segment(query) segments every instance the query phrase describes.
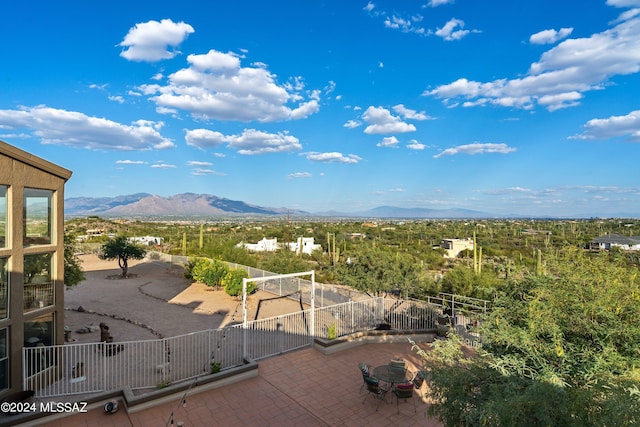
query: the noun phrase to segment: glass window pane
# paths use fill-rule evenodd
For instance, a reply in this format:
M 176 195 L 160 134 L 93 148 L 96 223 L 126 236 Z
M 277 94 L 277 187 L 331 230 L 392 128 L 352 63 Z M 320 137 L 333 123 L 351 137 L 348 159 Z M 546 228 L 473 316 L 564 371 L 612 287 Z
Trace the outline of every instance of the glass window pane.
M 32 189 L 24 188 L 24 246 L 33 245 L 51 244 L 51 234 L 52 227 L 51 208 L 53 191 L 49 190 Z
M 0 319 L 5 319 L 8 315 L 8 292 L 9 288 L 8 281 L 8 258 L 0 258 Z
M 53 284 L 51 279 L 52 265 L 52 253 L 25 255 L 24 260 L 24 311 L 26 312 L 45 307 L 53 304 Z
M 7 190 L 7 186 L 0 186 L 0 248 L 7 247 L 7 196 L 6 198 Z
M 24 348 L 37 348 L 37 350 L 29 351 L 25 356 L 27 375 L 30 376 L 45 369 L 53 364 L 53 352 L 47 347 L 53 345 L 54 341 L 54 319 L 53 314 L 49 314 L 24 322 Z
M 8 368 L 9 363 L 8 356 L 9 352 L 7 347 L 8 345 L 8 332 L 7 328 L 0 330 L 0 391 L 9 387 L 8 380 L 9 375 Z

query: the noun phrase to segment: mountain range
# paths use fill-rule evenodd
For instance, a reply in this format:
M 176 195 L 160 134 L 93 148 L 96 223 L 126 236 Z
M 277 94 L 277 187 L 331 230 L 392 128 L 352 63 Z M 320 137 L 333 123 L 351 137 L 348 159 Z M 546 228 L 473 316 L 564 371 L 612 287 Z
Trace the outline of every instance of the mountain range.
M 65 200 L 65 216 L 134 216 L 159 217 L 178 216 L 182 217 L 197 216 L 273 216 L 284 215 L 330 217 L 394 218 L 485 218 L 493 216 L 483 212 L 470 210 L 456 209 L 402 208 L 388 206 L 382 206 L 369 210 L 355 213 L 333 212 L 314 213 L 284 208 L 263 207 L 225 198 L 221 198 L 213 195 L 186 193 L 165 197 L 144 193 L 111 197 L 102 197 L 98 198 L 86 197 L 69 198 Z

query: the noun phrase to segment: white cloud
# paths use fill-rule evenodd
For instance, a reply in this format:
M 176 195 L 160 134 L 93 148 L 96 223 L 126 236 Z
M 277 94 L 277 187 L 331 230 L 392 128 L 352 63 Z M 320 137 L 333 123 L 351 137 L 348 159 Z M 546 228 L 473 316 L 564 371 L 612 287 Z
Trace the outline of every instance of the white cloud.
M 269 133 L 252 129 L 245 129 L 241 135 L 225 135 L 219 132 L 212 131 L 205 129 L 197 129 L 193 130 L 187 130 L 185 138 L 187 144 L 193 146 L 204 149 L 212 147 L 216 147 L 226 142 L 230 148 L 237 150 L 239 154 L 247 155 L 294 151 L 302 148 L 297 138 L 288 134 L 289 132 Z
M 507 188 L 503 188 L 486 190 L 482 191 L 483 194 L 494 195 L 506 195 L 523 194 L 532 193 L 533 191 L 532 189 L 520 187 L 511 187 Z
M 629 20 L 639 15 L 640 15 L 640 8 L 635 8 L 626 11 L 620 14 L 618 18 L 615 20 L 611 22 L 613 23 L 617 23 Z
M 158 163 L 151 165 L 151 168 L 166 169 L 172 169 L 177 167 L 176 165 L 168 164 L 163 162 L 159 162 L 161 163 Z
M 342 126 L 352 129 L 361 126 L 362 124 L 361 122 L 354 120 L 349 120 Z
M 376 145 L 379 147 L 384 147 L 397 148 L 398 143 L 399 143 L 398 139 L 394 136 L 389 136 L 391 137 L 384 137 L 382 141 Z
M 302 79 L 297 77 L 283 85 L 278 85 L 275 75 L 271 74 L 264 66 L 256 67 L 241 67 L 240 56 L 234 53 L 223 53 L 212 49 L 206 54 L 187 56 L 188 68 L 184 68 L 168 76 L 169 83 L 165 86 L 158 84 L 143 85 L 139 88 L 159 107 L 183 110 L 200 119 L 272 122 L 277 121 L 302 119 L 319 111 L 319 91 L 305 91 Z
M 447 104 L 454 103 L 459 97 L 467 100 L 466 106 L 489 104 L 519 108 L 530 109 L 542 100 L 546 109 L 553 110 L 579 104 L 577 95 L 587 91 L 601 89 L 608 79 L 614 76 L 632 74 L 640 71 L 640 18 L 634 18 L 619 24 L 612 28 L 585 38 L 567 39 L 543 54 L 538 62 L 532 63 L 526 76 L 509 80 L 505 78 L 487 82 L 468 81 L 465 77 L 425 92 L 424 94 L 439 97 Z M 557 102 L 550 102 L 554 96 Z
M 260 131 L 253 129 L 245 129 L 241 135 L 234 135 L 227 137 L 229 147 L 238 150 L 238 154 L 244 154 L 248 155 L 281 152 L 288 152 L 298 150 L 302 148 L 297 138 L 293 136 L 289 135 L 285 132 L 280 132 L 276 134 Z
M 213 170 L 209 169 L 197 168 L 192 172 L 192 175 L 197 176 L 204 176 L 211 175 L 222 176 L 226 176 L 226 174 Z
M 384 195 L 388 193 L 399 193 L 406 192 L 405 188 L 397 187 L 396 188 L 392 188 L 385 190 L 378 190 L 373 192 L 372 194 L 379 196 Z
M 308 172 L 295 172 L 297 173 L 292 173 L 288 175 L 287 174 L 287 179 L 309 178 L 312 177 L 312 174 Z
M 327 95 L 332 93 L 334 92 L 336 88 L 336 84 L 335 81 L 329 81 L 329 82 L 325 88 L 323 89 L 325 94 Z
M 189 161 L 186 163 L 190 166 L 203 167 L 208 167 L 212 166 L 212 164 L 211 162 L 201 161 Z
M 203 149 L 214 147 L 216 147 L 224 143 L 226 137 L 222 133 L 205 129 L 196 129 L 192 130 L 186 130 L 185 140 L 188 145 L 197 147 Z
M 452 41 L 461 39 L 471 32 L 468 30 L 463 30 L 465 24 L 463 20 L 452 18 L 441 28 L 439 28 L 435 31 L 435 35 L 440 37 L 447 41 Z
M 422 121 L 431 119 L 431 116 L 426 115 L 424 111 L 420 112 L 406 108 L 402 103 L 397 105 L 392 108 L 395 112 L 399 114 L 406 119 Z
M 550 29 L 544 30 L 534 34 L 530 36 L 529 43 L 536 44 L 553 44 L 560 40 L 564 39 L 570 35 L 573 31 L 573 28 L 561 28 L 560 30 Z
M 123 160 L 118 160 L 117 159 L 116 164 L 138 165 L 143 165 L 148 163 L 145 161 L 124 160 Z
M 0 134 L 0 139 L 6 139 L 4 140 L 15 139 L 27 139 L 31 138 L 31 135 L 24 133 L 9 133 L 5 134 Z M 0 126 L 0 130 L 4 127 Z
M 121 96 L 108 96 L 108 99 L 112 101 L 116 102 L 120 104 L 123 104 L 124 102 L 124 98 Z
M 125 151 L 172 148 L 176 145 L 169 139 L 162 136 L 158 131 L 162 126 L 163 122 L 139 121 L 126 125 L 103 118 L 88 116 L 82 113 L 52 108 L 44 106 L 26 107 L 20 110 L 0 110 L 0 125 L 12 129 L 30 129 L 33 135 L 40 138 L 43 144 L 56 144 L 91 149 L 121 150 Z
M 432 7 L 437 7 L 443 5 L 449 4 L 453 4 L 454 2 L 454 0 L 430 0 L 427 5 L 427 6 Z
M 356 155 L 352 154 L 345 155 L 341 153 L 337 152 L 326 152 L 324 153 L 312 152 L 307 154 L 306 158 L 311 161 L 324 162 L 333 162 L 353 164 L 357 164 L 362 158 Z
M 143 23 L 139 23 L 130 29 L 124 39 L 119 45 L 125 48 L 120 55 L 127 60 L 153 62 L 165 59 L 171 59 L 180 52 L 173 50 L 169 50 L 169 48 L 174 48 L 187 38 L 189 34 L 195 32 L 192 26 L 183 22 L 175 23 L 169 19 L 164 19 L 161 21 L 150 21 Z
M 558 109 L 565 108 L 578 105 L 580 103 L 578 101 L 583 98 L 582 94 L 576 91 L 563 93 L 557 94 L 540 96 L 537 100 L 539 105 L 547 106 L 549 111 L 554 111 Z
M 427 147 L 424 144 L 420 143 L 416 140 L 411 140 L 409 144 L 406 146 L 408 149 L 415 150 L 423 150 Z
M 466 154 L 471 155 L 487 153 L 495 153 L 506 154 L 517 150 L 502 143 L 498 144 L 494 143 L 471 143 L 473 144 L 462 145 L 446 149 L 435 155 L 432 157 L 437 158 L 459 154 Z
M 396 29 L 401 31 L 404 33 L 414 33 L 422 35 L 429 33 L 422 27 L 417 24 L 423 20 L 423 17 L 419 15 L 416 15 L 409 18 L 404 18 L 394 15 L 390 16 L 392 17 L 387 17 L 384 22 L 385 27 L 392 29 Z
M 390 111 L 382 107 L 376 107 L 370 106 L 363 114 L 363 118 L 369 125 L 365 128 L 364 132 L 368 134 L 379 134 L 402 133 L 417 131 L 416 130 L 415 126 L 404 122 L 399 118 L 391 114 Z
M 375 5 L 373 3 L 369 2 L 368 3 L 363 9 L 368 12 L 371 12 L 375 7 Z
M 640 0 L 607 0 L 606 4 L 611 6 L 623 8 L 621 7 L 640 7 Z
M 588 121 L 584 126 L 584 131 L 582 134 L 572 137 L 572 139 L 594 140 L 605 140 L 622 137 L 631 142 L 640 142 L 640 110 L 635 110 L 624 116 L 612 116 L 606 119 L 593 119 Z

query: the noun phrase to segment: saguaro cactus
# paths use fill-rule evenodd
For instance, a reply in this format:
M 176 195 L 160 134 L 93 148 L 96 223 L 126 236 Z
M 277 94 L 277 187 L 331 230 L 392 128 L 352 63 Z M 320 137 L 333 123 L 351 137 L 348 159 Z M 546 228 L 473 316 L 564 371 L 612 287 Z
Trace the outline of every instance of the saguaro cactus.
M 542 275 L 542 261 L 541 250 L 539 249 L 537 249 L 536 268 L 536 273 L 538 276 Z

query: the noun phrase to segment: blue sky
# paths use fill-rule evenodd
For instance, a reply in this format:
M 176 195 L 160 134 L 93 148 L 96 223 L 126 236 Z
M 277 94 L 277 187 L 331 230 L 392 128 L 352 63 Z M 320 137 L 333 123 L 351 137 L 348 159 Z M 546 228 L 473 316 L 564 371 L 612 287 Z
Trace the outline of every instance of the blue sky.
M 385 205 L 442 209 L 463 208 L 503 215 L 615 216 L 621 213 L 640 213 L 640 0 L 492 1 L 463 0 L 385 1 L 247 1 L 223 2 L 177 1 L 46 2 L 25 0 L 4 8 L 0 37 L 0 139 L 73 171 L 65 197 L 110 196 L 143 192 L 166 196 L 185 192 L 206 193 L 268 207 L 285 207 L 315 212 L 332 210 L 354 212 Z

